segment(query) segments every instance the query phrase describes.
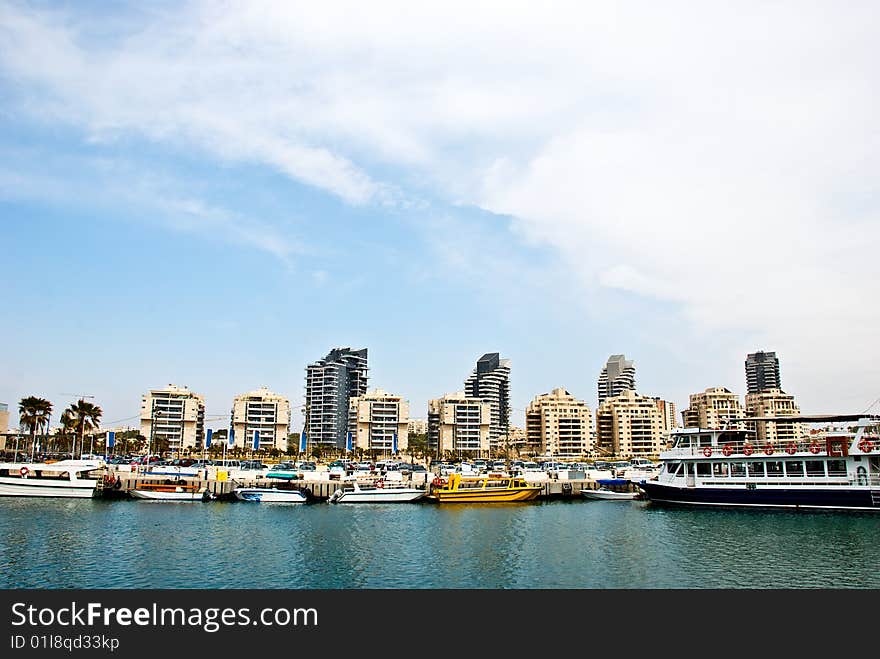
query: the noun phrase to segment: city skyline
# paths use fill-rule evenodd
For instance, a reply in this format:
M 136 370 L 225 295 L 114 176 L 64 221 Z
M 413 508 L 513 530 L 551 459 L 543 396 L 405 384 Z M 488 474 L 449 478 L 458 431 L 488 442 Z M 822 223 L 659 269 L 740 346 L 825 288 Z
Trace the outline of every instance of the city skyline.
M 292 400 L 294 428 L 302 424 L 303 369 L 332 346 L 369 346 L 372 385 L 405 396 L 415 412 L 443 393 L 456 392 L 478 356 L 494 350 L 512 361 L 511 407 L 518 426 L 533 395 L 562 387 L 596 409 L 596 377 L 609 355 L 625 354 L 638 364 L 638 391 L 687 407 L 689 394 L 718 386 L 744 396 L 743 358 L 759 349 L 774 350 L 783 360 L 784 387 L 805 413 L 861 412 L 880 398 L 880 317 L 871 255 L 880 247 L 877 129 L 878 80 L 875 6 L 858 5 L 841 12 L 786 1 L 760 7 L 760 19 L 738 7 L 709 3 L 681 10 L 646 2 L 604 8 L 565 2 L 552 13 L 536 6 L 486 2 L 463 11 L 449 4 L 407 8 L 379 2 L 369 8 L 269 3 L 245 10 L 224 3 L 34 3 L 0 0 L 0 215 L 2 219 L 5 322 L 0 324 L 0 400 L 12 408 L 22 396 L 41 395 L 61 409 L 83 394 L 97 397 L 107 424 L 133 418 L 142 392 L 175 381 L 205 395 L 208 417 L 228 414 L 232 397 L 265 384 Z

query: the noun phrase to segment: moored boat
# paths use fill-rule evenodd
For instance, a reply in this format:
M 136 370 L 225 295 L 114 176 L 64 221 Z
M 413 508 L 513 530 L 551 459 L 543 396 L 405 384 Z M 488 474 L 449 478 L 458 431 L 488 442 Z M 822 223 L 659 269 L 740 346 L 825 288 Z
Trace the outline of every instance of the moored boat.
M 242 501 L 264 503 L 307 503 L 308 499 L 305 493 L 297 489 L 283 489 L 276 487 L 240 487 L 233 490 L 234 495 L 238 500 Z
M 206 488 L 200 488 L 194 484 L 180 482 L 171 484 L 163 483 L 142 483 L 133 489 L 129 490 L 129 494 L 136 499 L 155 501 L 175 501 L 194 502 L 209 501 L 214 498 Z
M 679 429 L 671 433 L 672 447 L 659 455 L 663 468 L 657 479 L 641 481 L 639 486 L 651 501 L 676 504 L 754 507 L 861 510 L 880 512 L 880 438 L 868 430 L 877 426 L 878 417 L 836 415 L 768 418 L 759 421 L 794 422 L 857 421 L 854 431 L 825 432 L 823 436 L 806 437 L 779 445 L 770 442 L 758 443 L 754 431 L 740 428 L 710 429 Z
M 103 465 L 97 460 L 63 460 L 63 461 L 44 463 L 0 463 L 0 496 L 54 497 L 63 498 L 90 498 L 94 496 L 99 480 L 88 476 Z
M 537 485 L 529 485 L 527 481 L 520 477 L 492 477 L 488 476 L 466 477 L 456 473 L 449 476 L 448 481 L 438 478 L 434 480 L 430 498 L 440 503 L 465 503 L 520 502 L 534 500 L 543 490 L 543 486 Z
M 584 498 L 596 500 L 632 501 L 641 497 L 641 493 L 639 490 L 631 491 L 633 485 L 628 479 L 604 479 L 596 482 L 601 486 L 596 489 L 584 489 L 581 494 Z
M 362 484 L 355 481 L 351 481 L 335 491 L 328 500 L 329 503 L 403 503 L 416 501 L 424 497 L 426 493 L 424 489 L 411 487 L 402 484 L 379 481 L 374 484 Z

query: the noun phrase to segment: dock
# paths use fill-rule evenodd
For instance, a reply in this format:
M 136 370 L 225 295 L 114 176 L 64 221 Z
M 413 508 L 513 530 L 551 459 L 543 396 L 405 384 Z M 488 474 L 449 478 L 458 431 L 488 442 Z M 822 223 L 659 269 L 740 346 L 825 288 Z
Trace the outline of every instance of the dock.
M 201 477 L 161 475 L 153 475 L 148 472 L 144 473 L 109 470 L 104 470 L 95 495 L 107 499 L 118 499 L 129 498 L 129 491 L 145 484 L 150 485 L 158 484 L 195 486 L 200 491 L 206 489 L 216 500 L 231 501 L 235 500 L 233 490 L 238 487 L 258 487 L 265 486 L 271 481 L 259 474 L 250 477 L 226 478 L 218 478 L 216 474 L 204 472 Z M 596 489 L 600 486 L 596 481 L 584 478 L 574 479 L 550 479 L 530 483 L 544 488 L 537 499 L 549 500 L 571 498 L 580 498 L 583 490 Z M 343 484 L 339 478 L 330 478 L 307 478 L 291 481 L 297 488 L 303 490 L 310 499 L 317 501 L 326 501 Z M 425 486 L 429 494 L 432 488 L 431 481 L 435 476 L 432 472 L 401 480 L 404 484 L 417 487 Z M 634 492 L 638 487 L 633 483 L 630 489 Z

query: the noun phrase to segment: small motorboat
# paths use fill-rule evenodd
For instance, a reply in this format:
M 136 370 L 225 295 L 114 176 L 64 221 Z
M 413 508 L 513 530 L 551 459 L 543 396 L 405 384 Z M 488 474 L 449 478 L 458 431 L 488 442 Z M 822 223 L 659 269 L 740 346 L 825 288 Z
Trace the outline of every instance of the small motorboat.
M 627 479 L 600 479 L 596 481 L 600 487 L 594 490 L 590 489 L 586 489 L 582 490 L 582 496 L 589 499 L 602 500 L 613 500 L 628 501 L 637 499 L 641 497 L 641 493 L 639 490 L 631 491 L 632 483 Z
M 138 499 L 156 501 L 180 501 L 203 502 L 212 501 L 214 497 L 207 488 L 199 489 L 195 484 L 182 483 L 143 483 L 136 488 L 128 491 L 131 496 Z
M 426 491 L 420 488 L 411 487 L 391 482 L 380 481 L 370 485 L 361 484 L 353 480 L 334 492 L 329 499 L 329 503 L 399 503 L 412 502 L 425 497 Z
M 617 500 L 626 501 L 638 499 L 640 496 L 640 492 L 620 492 L 609 489 L 605 487 L 601 487 L 595 490 L 586 489 L 582 491 L 582 497 L 597 500 Z
M 308 499 L 307 494 L 298 489 L 284 489 L 276 487 L 241 487 L 233 489 L 233 493 L 237 500 L 242 501 L 264 503 L 294 503 L 296 504 L 307 503 Z

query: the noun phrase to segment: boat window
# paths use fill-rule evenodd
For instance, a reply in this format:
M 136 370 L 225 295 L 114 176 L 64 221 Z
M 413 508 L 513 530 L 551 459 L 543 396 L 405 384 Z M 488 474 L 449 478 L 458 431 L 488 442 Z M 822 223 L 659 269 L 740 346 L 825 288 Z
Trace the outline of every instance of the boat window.
M 726 478 L 728 475 L 728 463 L 723 463 L 717 462 L 712 465 L 713 469 L 713 476 L 717 477 Z
M 765 475 L 763 462 L 747 462 L 748 472 L 749 477 L 764 477 Z
M 694 475 L 694 465 L 691 463 L 687 462 L 685 464 L 684 462 L 685 471 L 686 476 L 690 476 Z
M 821 460 L 809 460 L 805 462 L 806 468 L 806 473 L 808 477 L 825 477 L 825 463 Z
M 667 473 L 671 475 L 675 475 L 679 470 L 682 464 L 678 462 L 671 462 L 666 464 L 666 469 Z
M 786 461 L 785 465 L 786 475 L 796 477 L 804 477 L 804 472 L 803 463 L 800 461 Z
M 744 463 L 740 462 L 733 462 L 730 464 L 731 470 L 731 477 L 741 477 L 745 476 L 745 467 Z
M 783 465 L 781 461 L 769 461 L 765 463 L 766 465 L 767 476 L 782 476 L 783 472 Z
M 841 460 L 828 460 L 827 463 L 828 476 L 845 476 L 847 472 L 846 471 L 846 465 L 845 461 Z
M 711 471 L 711 463 L 701 462 L 696 464 L 697 470 L 697 476 L 710 476 L 712 472 Z

